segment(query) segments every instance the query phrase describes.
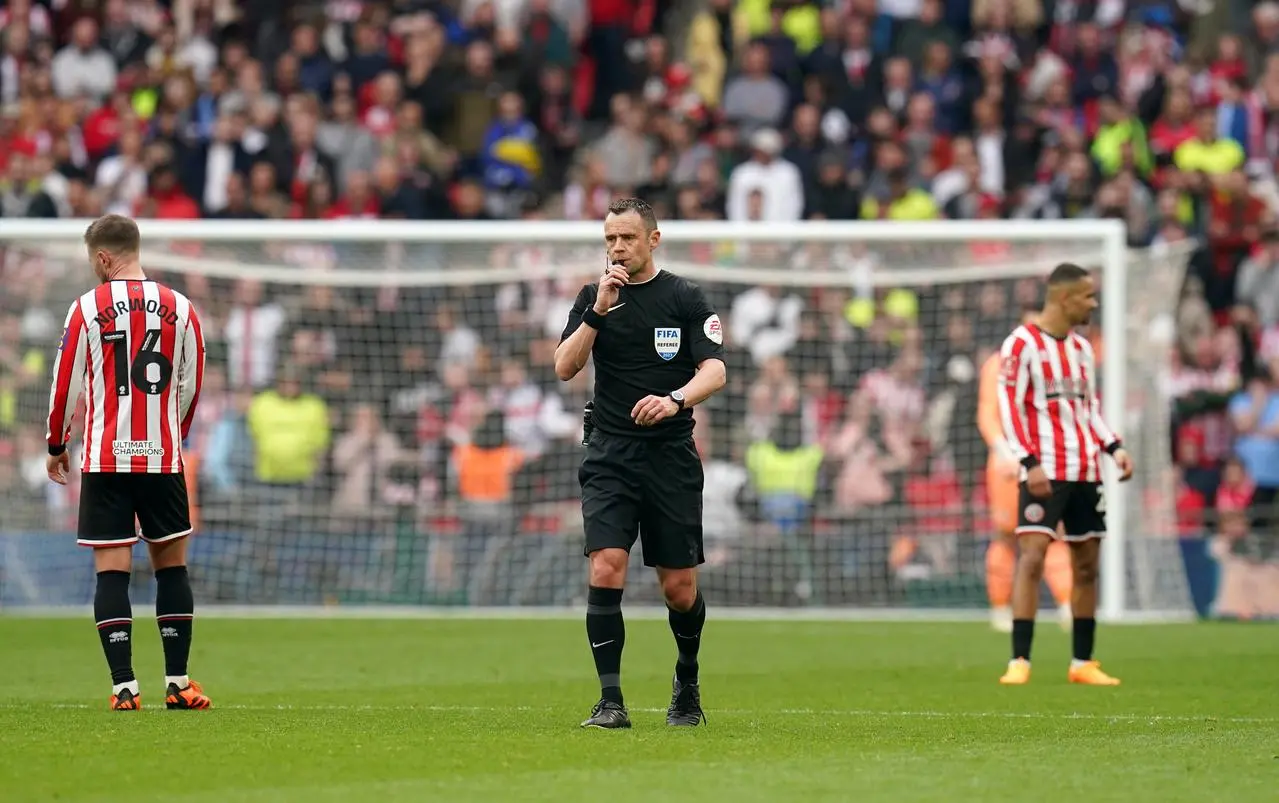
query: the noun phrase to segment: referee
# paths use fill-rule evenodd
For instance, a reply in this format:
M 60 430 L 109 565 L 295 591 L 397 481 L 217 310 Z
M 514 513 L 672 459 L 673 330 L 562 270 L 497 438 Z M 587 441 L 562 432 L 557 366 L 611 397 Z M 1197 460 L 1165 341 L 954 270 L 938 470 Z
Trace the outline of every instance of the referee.
M 601 686 L 601 699 L 581 726 L 610 729 L 631 727 L 619 680 L 625 633 L 621 604 L 631 546 L 640 538 L 645 564 L 656 568 L 678 652 L 667 724 L 695 726 L 703 720 L 699 691 L 697 658 L 706 609 L 697 585 L 697 567 L 704 562 L 702 528 L 703 470 L 693 442 L 693 407 L 724 387 L 726 380 L 721 322 L 698 286 L 655 266 L 652 255 L 661 240 L 652 208 L 640 199 L 624 199 L 611 203 L 604 225 L 608 269 L 598 282 L 583 287 L 577 297 L 555 355 L 556 374 L 562 381 L 575 377 L 593 354 L 596 374 L 593 410 L 588 413 L 588 442 L 579 474 L 589 572 L 586 630 Z

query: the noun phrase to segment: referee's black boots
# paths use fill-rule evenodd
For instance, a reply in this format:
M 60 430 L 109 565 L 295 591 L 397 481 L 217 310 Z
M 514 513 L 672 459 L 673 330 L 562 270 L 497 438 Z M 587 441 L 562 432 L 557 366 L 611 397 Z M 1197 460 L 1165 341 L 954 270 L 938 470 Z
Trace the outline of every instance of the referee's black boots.
M 694 683 L 684 684 L 677 677 L 673 680 L 672 697 L 667 713 L 667 724 L 674 726 L 696 726 L 702 723 L 705 718 L 700 701 L 700 692 L 698 684 Z
M 589 718 L 580 724 L 582 728 L 614 729 L 622 729 L 631 728 L 631 721 L 624 705 L 608 700 L 603 699 L 595 705 Z

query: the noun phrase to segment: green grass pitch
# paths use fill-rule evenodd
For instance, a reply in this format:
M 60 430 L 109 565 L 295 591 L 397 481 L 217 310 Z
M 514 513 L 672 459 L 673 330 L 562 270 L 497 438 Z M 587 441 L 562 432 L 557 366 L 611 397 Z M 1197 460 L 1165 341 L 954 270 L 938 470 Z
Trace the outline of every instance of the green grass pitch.
M 167 712 L 162 707 L 160 644 L 153 624 L 140 617 L 135 628 L 135 663 L 144 692 L 142 713 L 108 713 L 104 663 L 89 621 L 0 618 L 0 800 L 10 803 L 81 801 L 252 803 L 350 801 L 804 801 L 936 801 L 1029 802 L 1274 801 L 1279 787 L 1279 632 L 1268 626 L 1214 624 L 1099 628 L 1099 646 L 1106 668 L 1124 679 L 1122 688 L 1079 688 L 1064 682 L 1070 640 L 1049 621 L 1040 621 L 1032 685 L 1005 689 L 995 682 L 1006 658 L 1006 639 L 979 624 L 718 622 L 711 616 L 703 646 L 703 691 L 709 725 L 677 731 L 663 725 L 675 648 L 664 621 L 630 621 L 623 676 L 635 726 L 629 733 L 578 730 L 597 693 L 582 625 L 570 620 L 197 619 L 193 670 L 215 702 L 209 712 Z

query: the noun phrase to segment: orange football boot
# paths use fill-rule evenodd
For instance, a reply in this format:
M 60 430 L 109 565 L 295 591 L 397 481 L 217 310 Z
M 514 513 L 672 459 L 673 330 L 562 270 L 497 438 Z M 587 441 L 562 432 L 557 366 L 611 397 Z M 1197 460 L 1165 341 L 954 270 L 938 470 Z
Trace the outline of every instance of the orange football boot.
M 1024 659 L 1015 659 L 1010 661 L 1004 674 L 1000 677 L 999 682 L 1005 685 L 1023 685 L 1028 683 L 1030 679 L 1030 675 L 1031 665 L 1029 661 Z
M 111 710 L 116 711 L 136 711 L 141 709 L 141 701 L 140 694 L 135 695 L 128 689 L 122 689 L 118 695 L 111 695 L 110 706 Z
M 1100 686 L 1118 686 L 1122 682 L 1117 678 L 1113 677 L 1102 671 L 1099 661 L 1094 660 L 1080 663 L 1072 663 L 1068 673 L 1068 679 L 1070 683 Z
M 186 688 L 180 689 L 172 682 L 167 688 L 165 704 L 169 710 L 203 710 L 211 708 L 211 700 L 203 694 L 202 688 L 198 682 L 191 680 Z

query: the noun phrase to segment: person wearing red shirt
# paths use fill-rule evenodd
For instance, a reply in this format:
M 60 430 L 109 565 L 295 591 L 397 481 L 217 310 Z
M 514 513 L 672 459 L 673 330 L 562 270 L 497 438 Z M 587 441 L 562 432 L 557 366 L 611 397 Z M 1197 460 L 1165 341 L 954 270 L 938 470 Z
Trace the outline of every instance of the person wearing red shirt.
M 372 191 L 368 174 L 363 171 L 353 171 L 348 175 L 346 192 L 330 209 L 325 216 L 330 219 L 341 219 L 378 218 L 380 211 L 379 198 Z
M 176 172 L 172 166 L 165 164 L 156 168 L 150 179 L 151 193 L 140 203 L 141 211 L 147 217 L 159 219 L 184 220 L 193 220 L 201 218 L 200 206 L 183 190 L 178 181 Z
M 1151 127 L 1149 140 L 1152 153 L 1157 161 L 1171 160 L 1173 154 L 1179 145 L 1195 137 L 1196 131 L 1191 95 L 1183 90 L 1173 89 L 1168 94 L 1161 114 Z

